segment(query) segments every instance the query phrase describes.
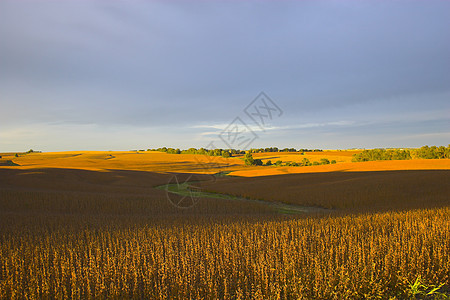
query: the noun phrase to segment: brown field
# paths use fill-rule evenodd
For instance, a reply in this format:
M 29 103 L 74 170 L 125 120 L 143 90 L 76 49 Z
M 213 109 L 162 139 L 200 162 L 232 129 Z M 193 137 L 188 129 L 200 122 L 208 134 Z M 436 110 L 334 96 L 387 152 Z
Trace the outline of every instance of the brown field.
M 169 202 L 165 191 L 152 187 L 165 184 L 171 179 L 172 175 L 138 171 L 117 170 L 105 171 L 94 171 L 74 169 L 49 168 L 47 169 L 0 169 L 0 192 L 1 214 L 26 215 L 30 213 L 43 213 L 56 216 L 78 214 L 117 214 L 127 216 L 144 216 L 149 219 L 155 217 L 171 215 L 222 215 L 259 211 L 263 213 L 269 211 L 265 206 L 253 203 L 242 203 L 239 209 L 235 208 L 235 203 L 218 199 L 200 199 L 196 206 L 188 210 L 181 210 L 175 207 Z M 196 180 L 210 180 L 208 176 L 198 175 Z M 188 174 L 179 176 L 180 179 L 187 178 Z
M 229 177 L 221 178 L 213 183 L 206 182 L 201 185 L 205 190 L 270 201 L 277 201 L 305 206 L 314 206 L 341 211 L 379 211 L 436 207 L 450 205 L 450 170 L 403 170 L 405 171 L 351 172 L 327 172 L 283 175 L 252 177 Z
M 223 159 L 220 165 L 198 166 L 197 160 L 207 163 L 209 158 L 152 152 L 66 152 L 26 154 L 16 158 L 12 155 L 4 155 L 0 162 L 10 160 L 21 166 L 0 166 L 0 299 L 84 298 L 210 299 L 416 299 L 410 284 L 419 277 L 424 286 L 422 290 L 430 291 L 433 285 L 445 284 L 439 291 L 448 293 L 450 286 L 450 168 L 446 160 L 367 162 L 305 167 L 247 167 L 237 158 Z M 191 173 L 203 173 L 195 176 L 201 187 L 206 190 L 264 200 L 328 208 L 326 214 L 282 214 L 259 202 L 201 197 L 193 208 L 179 209 L 170 204 L 165 191 L 153 187 L 168 183 L 174 172 L 184 179 Z M 213 181 L 209 173 L 232 171 L 254 177 L 218 177 Z M 261 176 L 271 172 L 305 170 L 303 174 Z M 332 172 L 331 167 L 341 167 Z

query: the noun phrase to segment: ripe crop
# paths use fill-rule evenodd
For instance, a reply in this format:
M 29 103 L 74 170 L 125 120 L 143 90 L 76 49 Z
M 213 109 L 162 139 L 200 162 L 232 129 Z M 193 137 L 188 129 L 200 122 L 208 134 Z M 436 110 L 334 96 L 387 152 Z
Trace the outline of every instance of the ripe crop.
M 100 216 L 36 217 L 31 220 L 16 221 L 13 216 L 3 216 L 1 223 L 0 245 L 0 297 L 9 299 L 30 298 L 140 298 L 163 299 L 171 298 L 278 299 L 304 298 L 309 299 L 354 299 L 384 297 L 407 297 L 408 283 L 420 276 L 426 284 L 450 283 L 450 208 L 342 217 L 243 220 L 238 218 L 191 220 L 186 219 L 150 221 L 142 218 Z
M 170 169 L 170 164 L 179 164 L 175 168 L 193 171 L 191 161 L 164 162 L 164 155 L 143 159 L 140 166 L 137 154 L 124 153 L 120 161 L 112 162 L 101 153 L 89 156 L 28 154 L 15 160 L 22 166 L 0 166 L 0 299 L 82 298 L 195 299 L 313 299 L 412 298 L 420 286 L 426 293 L 432 289 L 422 288 L 442 285 L 442 292 L 450 288 L 450 208 L 448 170 L 313 173 L 247 178 L 219 177 L 214 180 L 208 175 L 198 175 L 200 189 L 208 191 L 251 198 L 325 208 L 313 213 L 282 214 L 263 202 L 247 201 L 240 198 L 201 198 L 193 208 L 178 209 L 169 203 L 165 191 L 154 187 L 168 183 L 172 175 L 148 171 Z M 188 174 L 181 174 L 179 178 L 189 178 Z M 55 168 L 64 161 L 65 167 Z M 130 169 L 125 169 L 129 158 Z

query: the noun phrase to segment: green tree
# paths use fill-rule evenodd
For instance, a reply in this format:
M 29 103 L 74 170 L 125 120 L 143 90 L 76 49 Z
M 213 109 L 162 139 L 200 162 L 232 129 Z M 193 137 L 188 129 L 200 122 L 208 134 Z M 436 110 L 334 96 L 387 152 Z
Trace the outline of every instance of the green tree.
M 254 159 L 254 163 L 253 164 L 257 166 L 259 166 L 263 165 L 263 163 L 261 159 Z
M 312 163 L 308 160 L 310 159 L 304 158 L 303 159 L 301 163 L 302 166 L 310 166 L 311 164 Z
M 329 164 L 330 164 L 330 161 L 329 160 L 325 158 L 321 158 L 320 160 L 320 164 L 324 165 Z
M 245 155 L 244 160 L 245 165 L 254 165 L 254 163 L 255 163 L 252 155 L 251 152 L 247 152 Z
M 411 159 L 411 155 L 409 150 L 393 149 L 386 150 L 384 149 L 373 149 L 371 150 L 365 150 L 360 153 L 353 155 L 352 161 L 355 162 L 373 161 L 380 160 L 406 160 Z M 416 154 L 419 156 L 423 153 L 428 152 L 428 150 L 424 151 L 422 149 L 418 149 Z

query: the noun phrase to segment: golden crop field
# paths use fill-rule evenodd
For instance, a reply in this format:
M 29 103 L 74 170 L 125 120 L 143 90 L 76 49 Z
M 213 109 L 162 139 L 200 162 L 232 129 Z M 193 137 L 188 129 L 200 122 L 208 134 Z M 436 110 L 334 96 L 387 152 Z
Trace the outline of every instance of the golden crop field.
M 418 159 L 399 161 L 375 161 L 356 163 L 351 163 L 352 155 L 362 151 L 356 150 L 328 150 L 321 152 L 307 152 L 301 156 L 298 152 L 290 153 L 254 153 L 254 159 L 260 159 L 264 162 L 270 159 L 273 163 L 277 160 L 296 162 L 301 162 L 303 158 L 308 158 L 313 162 L 324 158 L 337 161 L 337 164 L 302 167 L 274 166 L 245 166 L 241 155 L 232 158 L 214 157 L 204 155 L 184 154 L 171 154 L 154 151 L 149 152 L 123 151 L 87 151 L 22 154 L 15 158 L 14 153 L 1 154 L 0 168 L 28 169 L 39 168 L 67 168 L 99 171 L 110 170 L 131 170 L 164 173 L 180 173 L 213 174 L 220 172 L 231 172 L 230 175 L 245 177 L 250 177 L 287 174 L 346 171 L 427 170 L 450 169 L 450 161 L 446 159 Z M 6 163 L 10 159 L 16 166 L 8 166 Z
M 325 151 L 313 152 L 277 152 L 255 153 L 253 154 L 253 158 L 262 159 L 264 163 L 265 161 L 270 160 L 274 162 L 277 160 L 297 162 L 301 162 L 302 158 L 306 158 L 312 161 L 318 161 L 322 158 L 326 158 L 330 160 L 336 160 L 337 163 L 346 162 L 351 162 L 353 154 L 361 153 L 361 150 L 323 150 Z
M 264 176 L 264 170 L 283 170 L 290 167 L 247 167 L 239 158 L 231 158 L 205 169 L 197 161 L 208 163 L 208 157 L 150 152 L 63 152 L 64 153 L 3 154 L 2 161 L 12 160 L 17 166 L 0 165 L 0 299 L 7 299 L 114 299 L 125 298 L 148 299 L 416 299 L 439 287 L 429 298 L 444 299 L 450 290 L 450 171 L 447 160 L 367 162 L 292 168 L 307 173 Z M 200 197 L 194 207 L 182 209 L 173 206 L 168 200 L 166 191 L 155 187 L 167 184 L 174 174 L 182 181 L 190 178 L 205 191 L 237 196 L 234 198 Z M 271 202 L 290 203 L 294 205 L 320 207 L 324 209 L 307 213 L 275 210 Z M 213 177 L 207 174 L 235 170 L 230 174 L 253 173 L 254 177 Z M 326 172 L 322 168 L 342 166 L 353 164 L 355 169 Z M 241 197 L 246 197 L 263 201 L 246 200 Z
M 230 175 L 244 177 L 252 177 L 276 175 L 308 173 L 337 172 L 363 172 L 386 171 L 409 170 L 446 170 L 450 169 L 450 161 L 447 159 L 414 159 L 410 160 L 386 161 L 371 161 L 354 163 L 352 162 L 348 162 L 324 165 L 301 167 L 297 167 L 283 166 L 279 167 L 273 166 L 255 166 L 244 168 L 231 172 Z
M 37 153 L 22 154 L 14 158 L 14 154 L 4 155 L 0 161 L 11 160 L 21 168 L 72 168 L 90 170 L 132 170 L 164 173 L 169 172 L 192 173 L 217 173 L 217 169 L 224 170 L 238 170 L 239 166 L 243 165 L 243 161 L 238 159 L 231 158 L 213 157 L 202 155 L 180 154 L 175 155 L 156 151 L 148 152 L 124 151 L 125 152 L 113 151 L 79 151 L 75 152 Z M 204 165 L 208 166 L 206 169 Z
M 450 246 L 450 209 L 440 209 L 329 218 L 301 218 L 289 220 L 222 220 L 218 222 L 166 220 L 155 223 L 140 219 L 102 216 L 37 219 L 33 221 L 18 221 L 10 217 L 2 218 L 1 250 L 1 297 L 9 299 L 30 298 L 84 298 L 213 299 L 331 299 L 392 298 L 403 299 L 411 297 L 409 284 L 420 277 L 424 284 L 448 283 L 450 268 L 449 254 Z

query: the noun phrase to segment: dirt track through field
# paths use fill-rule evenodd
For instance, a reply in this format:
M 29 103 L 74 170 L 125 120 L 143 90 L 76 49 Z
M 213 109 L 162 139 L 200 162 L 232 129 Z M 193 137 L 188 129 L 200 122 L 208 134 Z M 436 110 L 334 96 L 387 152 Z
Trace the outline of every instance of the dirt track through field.
M 234 201 L 238 201 L 245 202 L 262 204 L 268 206 L 275 211 L 279 213 L 286 214 L 311 213 L 323 213 L 330 212 L 333 210 L 318 207 L 297 205 L 293 204 L 288 204 L 276 201 L 270 201 L 240 197 L 222 193 L 215 193 L 198 190 L 195 185 L 198 181 L 192 181 L 190 182 L 176 183 L 157 186 L 158 189 L 164 190 L 168 193 L 176 194 L 182 197 L 181 201 L 186 198 L 190 198 L 189 203 L 196 203 L 198 198 L 210 198 Z

